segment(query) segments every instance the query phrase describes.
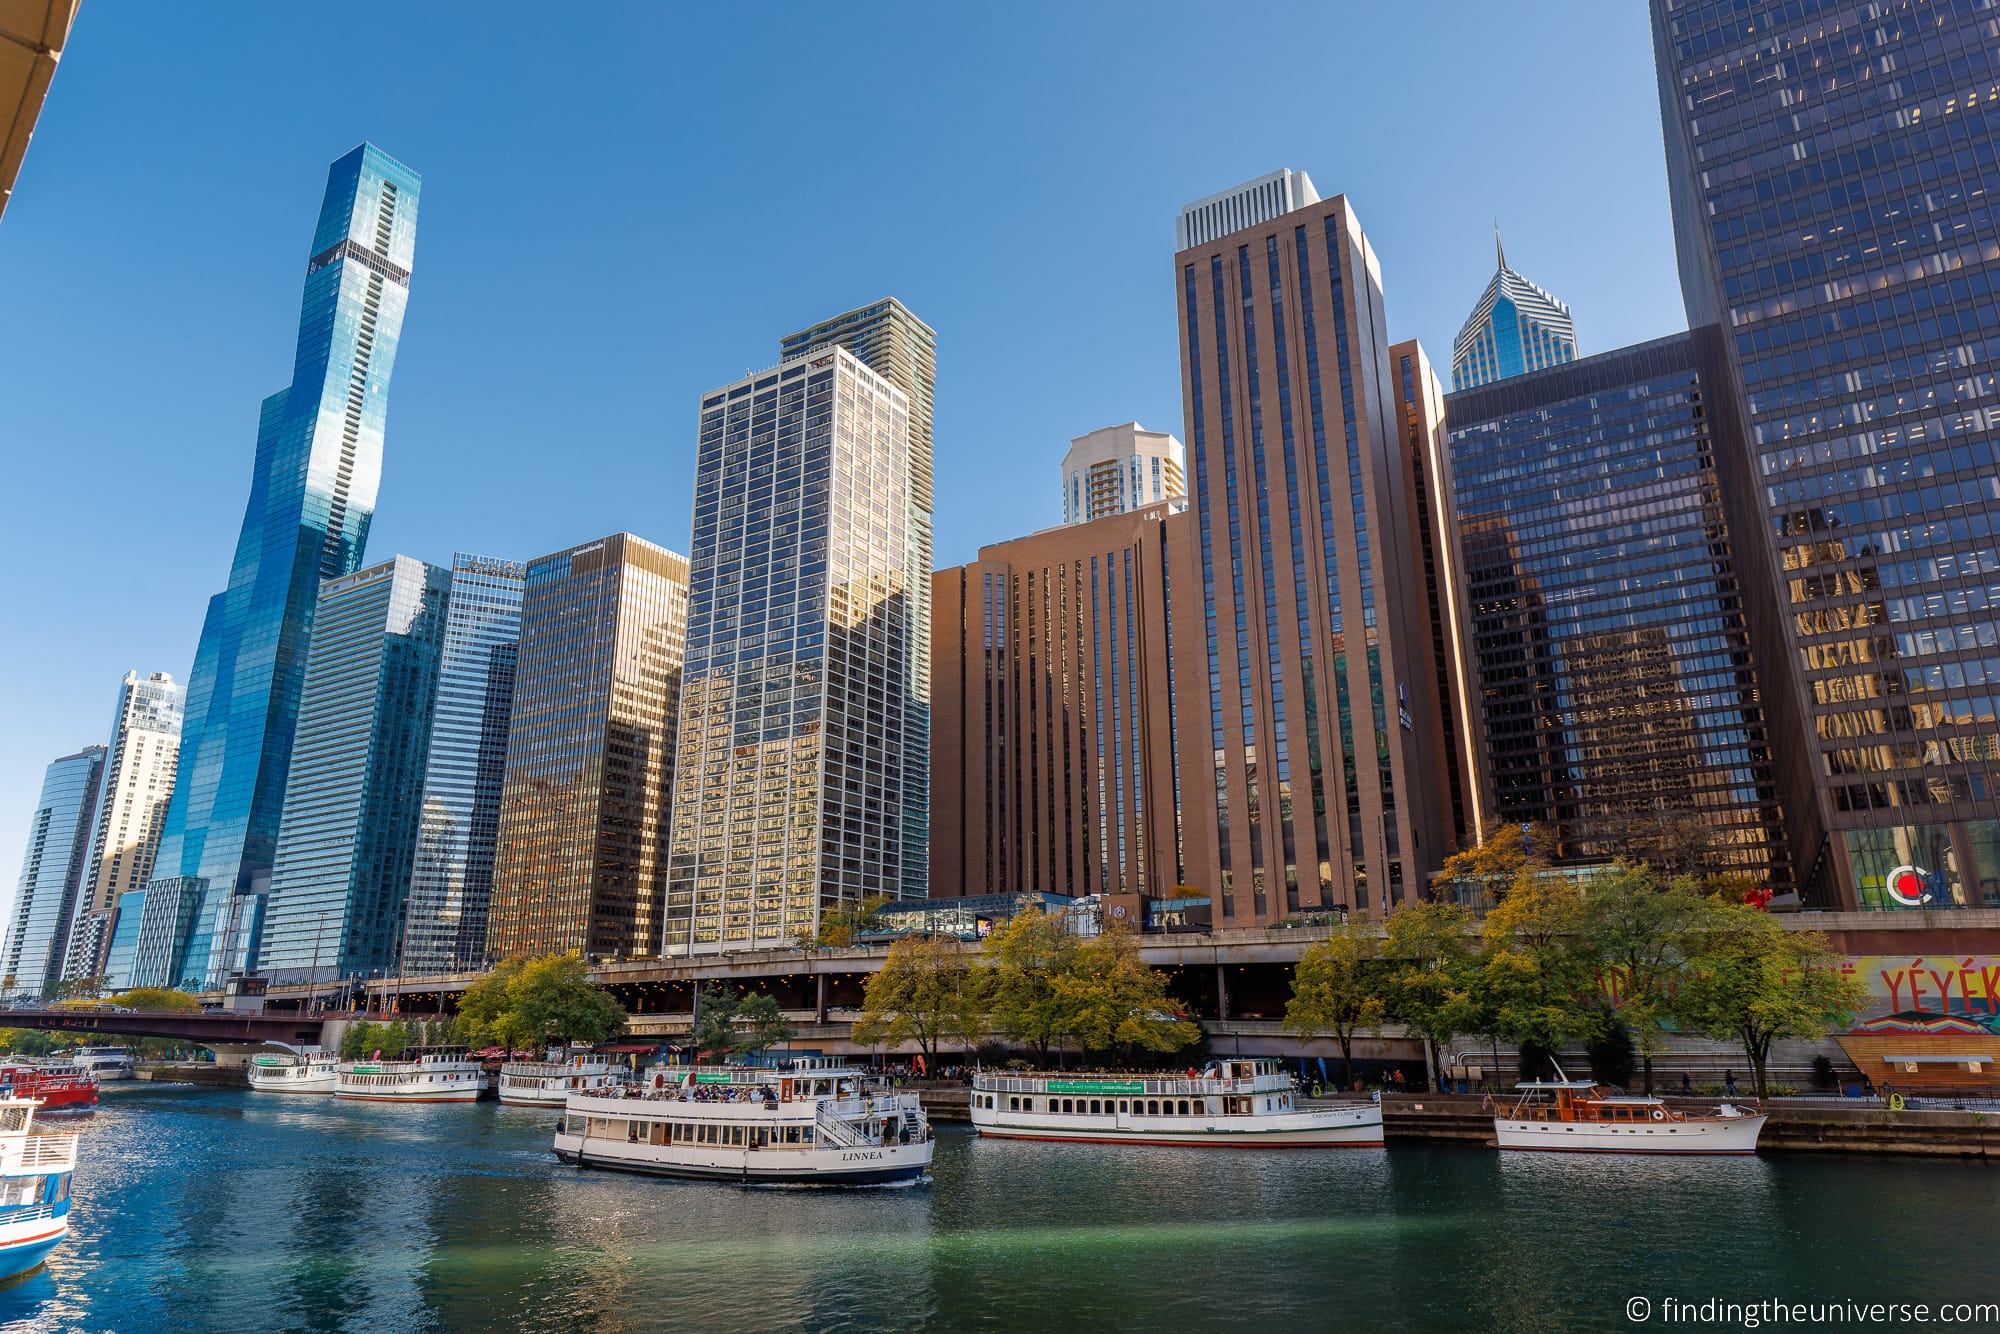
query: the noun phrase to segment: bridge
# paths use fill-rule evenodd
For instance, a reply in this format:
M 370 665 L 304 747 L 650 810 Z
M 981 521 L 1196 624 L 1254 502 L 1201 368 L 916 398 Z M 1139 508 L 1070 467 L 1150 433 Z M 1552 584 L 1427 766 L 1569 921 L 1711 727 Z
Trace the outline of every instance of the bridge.
M 324 1021 L 321 1016 L 295 1012 L 273 1011 L 264 1013 L 125 1010 L 112 1007 L 89 1008 L 21 1008 L 0 1010 L 0 1026 L 97 1034 L 109 1038 L 159 1038 L 194 1042 L 206 1046 L 254 1046 L 268 1043 L 311 1044 L 320 1042 Z

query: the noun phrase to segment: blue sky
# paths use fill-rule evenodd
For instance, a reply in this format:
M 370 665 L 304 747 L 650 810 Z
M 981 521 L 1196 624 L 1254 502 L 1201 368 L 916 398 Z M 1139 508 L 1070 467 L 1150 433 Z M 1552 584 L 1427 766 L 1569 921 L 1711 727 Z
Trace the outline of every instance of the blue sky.
M 308 242 L 328 163 L 366 137 L 424 174 L 413 290 L 389 408 L 385 471 L 368 554 L 447 561 L 454 548 L 524 558 L 622 528 L 686 551 L 697 395 L 775 360 L 776 338 L 819 317 L 893 292 L 939 330 L 936 557 L 941 565 L 1058 519 L 1057 463 L 1070 436 L 1124 419 L 1182 433 L 1171 260 L 1178 205 L 1283 165 L 1307 170 L 1323 193 L 1348 193 L 1381 258 L 1392 336 L 1422 338 L 1437 362 L 1490 275 L 1496 218 L 1514 266 L 1570 302 L 1586 355 L 1681 329 L 1645 6 L 1635 3 L 877 5 L 531 7 L 496 4 L 84 5 L 0 232 L 0 441 L 10 485 L 0 494 L 9 652 L 0 656 L 0 874 L 8 901 L 45 762 L 102 736 L 124 670 L 189 672 L 205 600 L 223 583 L 248 484 L 259 400 L 287 382 Z

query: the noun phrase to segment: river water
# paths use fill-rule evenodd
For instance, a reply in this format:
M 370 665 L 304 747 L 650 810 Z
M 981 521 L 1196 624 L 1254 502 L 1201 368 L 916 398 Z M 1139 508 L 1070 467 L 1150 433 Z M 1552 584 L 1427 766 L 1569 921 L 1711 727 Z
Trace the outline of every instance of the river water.
M 1509 1154 L 1466 1148 L 1312 1151 L 1203 1151 L 985 1142 L 945 1127 L 930 1185 L 842 1192 L 672 1182 L 567 1169 L 547 1153 L 553 1114 L 496 1106 L 382 1106 L 139 1083 L 108 1086 L 101 1109 L 85 1117 L 72 1234 L 43 1271 L 0 1289 L 0 1324 L 27 1329 L 205 1330 L 706 1329 L 1114 1329 L 1329 1328 L 1470 1329 L 1627 1328 L 1628 1299 L 2000 1301 L 2000 1176 L 1977 1164 L 1798 1155 L 1698 1160 Z

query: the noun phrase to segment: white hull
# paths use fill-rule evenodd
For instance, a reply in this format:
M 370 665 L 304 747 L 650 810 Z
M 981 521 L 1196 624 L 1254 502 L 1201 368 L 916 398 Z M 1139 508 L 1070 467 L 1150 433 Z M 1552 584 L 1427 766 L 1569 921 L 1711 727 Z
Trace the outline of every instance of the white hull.
M 619 1073 L 608 1069 L 580 1070 L 556 1074 L 515 1072 L 503 1065 L 497 1081 L 498 1099 L 504 1105 L 561 1109 L 571 1095 L 602 1096 L 615 1094 L 620 1086 Z
M 467 1103 L 477 1101 L 486 1087 L 486 1076 L 476 1063 L 464 1059 L 428 1057 L 413 1061 L 343 1063 L 336 1067 L 335 1097 L 341 1100 L 392 1103 Z
M 480 1096 L 481 1086 L 477 1081 L 467 1085 L 434 1085 L 404 1089 L 384 1087 L 355 1088 L 341 1087 L 336 1089 L 335 1096 L 340 1100 L 401 1103 L 476 1102 Z
M 1121 1143 L 1184 1147 L 1288 1148 L 1295 1147 L 1380 1147 L 1384 1143 L 1380 1107 L 1368 1105 L 1236 1116 L 1222 1115 L 1193 1116 L 1093 1115 L 1023 1112 L 975 1107 L 972 1112 L 973 1125 L 982 1136 L 1028 1140 Z
M 274 1073 L 251 1066 L 248 1078 L 251 1090 L 266 1093 L 328 1095 L 336 1093 L 337 1077 L 331 1069 L 296 1076 L 289 1072 Z
M 907 1144 L 803 1149 L 767 1149 L 637 1144 L 560 1133 L 555 1136 L 554 1151 L 561 1160 L 579 1165 L 655 1175 L 761 1184 L 817 1184 L 830 1185 L 877 1184 L 918 1178 L 929 1170 L 935 1143 L 929 1140 Z
M 1691 1118 L 1687 1120 L 1636 1121 L 1629 1124 L 1519 1120 L 1495 1116 L 1496 1141 L 1500 1149 L 1657 1154 L 1753 1154 L 1766 1117 L 1763 1113 L 1737 1117 Z

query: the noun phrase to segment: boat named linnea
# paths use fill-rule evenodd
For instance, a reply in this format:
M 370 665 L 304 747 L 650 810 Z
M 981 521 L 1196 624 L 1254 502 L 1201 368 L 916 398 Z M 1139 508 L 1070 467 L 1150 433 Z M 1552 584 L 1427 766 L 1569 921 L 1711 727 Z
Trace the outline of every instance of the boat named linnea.
M 44 1134 L 32 1131 L 37 1102 L 22 1097 L 0 1097 L 0 1280 L 13 1278 L 38 1266 L 69 1231 L 70 1181 L 77 1157 L 78 1133 Z
M 450 1048 L 419 1052 L 414 1059 L 341 1062 L 336 1067 L 336 1098 L 347 1100 L 407 1103 L 476 1101 L 485 1087 L 486 1079 L 481 1064 L 463 1049 Z
M 252 1056 L 248 1069 L 248 1083 L 253 1091 L 273 1093 L 326 1095 L 336 1093 L 338 1058 L 315 1047 L 294 1047 L 288 1044 L 274 1044 L 284 1047 L 280 1052 L 261 1052 Z
M 1380 1105 L 1368 1103 L 1302 1107 L 1294 1082 L 1275 1059 L 1231 1058 L 1212 1062 L 1194 1077 L 1135 1075 L 1070 1075 L 1057 1072 L 983 1072 L 974 1075 L 970 1119 L 981 1136 L 1034 1140 L 1260 1148 L 1295 1147 L 1379 1147 L 1384 1143 Z
M 1713 1113 L 1680 1112 L 1670 1108 L 1657 1096 L 1616 1094 L 1590 1081 L 1569 1081 L 1558 1066 L 1556 1080 L 1523 1082 L 1515 1086 L 1521 1095 L 1512 1108 L 1496 1110 L 1494 1121 L 1498 1148 L 1508 1149 L 1665 1154 L 1753 1154 L 1767 1116 L 1724 1103 Z
M 623 1089 L 619 1095 L 585 1092 L 570 1095 L 552 1147 L 559 1159 L 576 1165 L 666 1176 L 739 1182 L 854 1186 L 922 1179 L 932 1163 L 934 1136 L 916 1094 L 901 1094 L 830 1058 L 801 1058 L 785 1069 L 741 1068 L 655 1069 L 644 1087 Z
M 509 1062 L 502 1065 L 499 1072 L 498 1095 L 500 1103 L 519 1106 L 562 1107 L 573 1092 L 614 1092 L 621 1081 L 621 1070 L 600 1056 L 579 1054 L 564 1060 Z

